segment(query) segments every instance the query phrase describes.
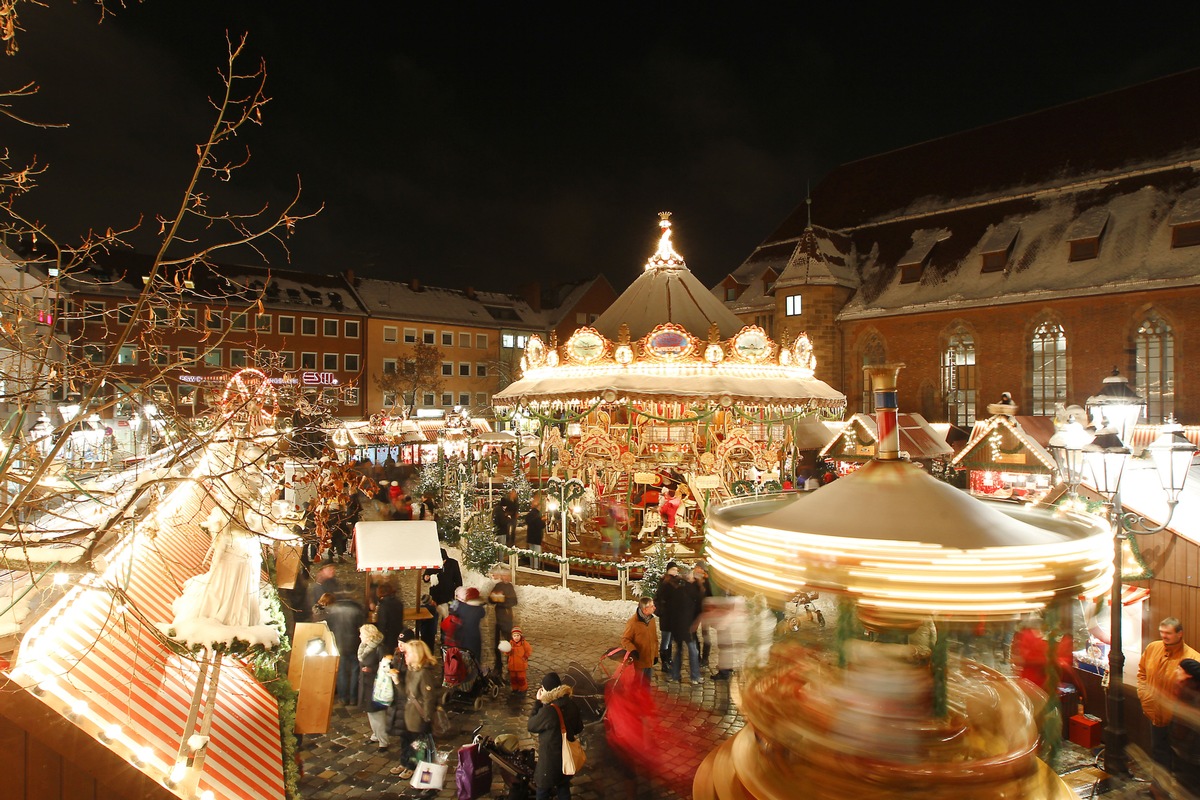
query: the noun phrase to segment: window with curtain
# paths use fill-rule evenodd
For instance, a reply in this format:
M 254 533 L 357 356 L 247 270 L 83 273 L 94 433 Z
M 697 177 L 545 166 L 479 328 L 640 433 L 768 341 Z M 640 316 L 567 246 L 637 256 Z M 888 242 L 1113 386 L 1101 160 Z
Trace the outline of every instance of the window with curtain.
M 1062 326 L 1053 322 L 1043 322 L 1034 332 L 1031 343 L 1032 367 L 1032 414 L 1040 416 L 1054 415 L 1056 403 L 1065 403 L 1067 392 L 1067 340 Z
M 1152 312 L 1139 324 L 1136 341 L 1136 390 L 1145 400 L 1144 412 L 1146 421 L 1152 424 L 1159 424 L 1174 411 L 1174 380 L 1173 331 L 1164 319 Z
M 977 393 L 977 382 L 974 337 L 960 327 L 948 340 L 942 352 L 941 366 L 942 380 L 942 392 L 944 397 L 946 418 L 950 423 L 963 427 L 972 425 L 975 420 Z
M 882 364 L 886 363 L 886 350 L 878 335 L 873 333 L 864 342 L 861 350 L 862 356 L 861 362 L 863 367 Z M 862 390 L 860 407 L 862 413 L 871 414 L 875 413 L 874 398 L 870 377 L 864 368 L 862 372 Z

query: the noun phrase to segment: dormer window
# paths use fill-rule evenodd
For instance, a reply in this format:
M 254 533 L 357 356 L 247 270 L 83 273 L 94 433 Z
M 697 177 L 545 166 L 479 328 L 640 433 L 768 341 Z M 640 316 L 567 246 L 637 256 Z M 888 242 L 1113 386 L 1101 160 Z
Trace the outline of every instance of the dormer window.
M 1172 235 L 1171 248 L 1179 248 L 1200 245 L 1200 222 L 1189 223 L 1172 226 Z
M 730 285 L 725 288 L 725 301 L 733 301 L 737 299 L 737 289 L 736 285 Z
M 1182 194 L 1171 211 L 1166 223 L 1171 226 L 1171 248 L 1179 248 L 1200 245 L 1200 189 L 1193 189 Z
M 984 240 L 981 247 L 982 253 L 982 259 L 981 272 L 986 273 L 1003 271 L 1007 266 L 1015 245 L 1019 227 L 1014 225 L 1002 225 L 994 228 Z
M 913 245 L 897 263 L 901 284 L 919 283 L 924 269 L 934 248 L 938 242 L 949 236 L 948 232 L 943 230 L 920 230 L 912 234 Z
M 1107 208 L 1095 208 L 1083 213 L 1077 218 L 1068 231 L 1067 236 L 1069 247 L 1069 262 L 1094 259 L 1098 257 L 1100 246 L 1100 241 L 1106 229 L 1109 216 Z

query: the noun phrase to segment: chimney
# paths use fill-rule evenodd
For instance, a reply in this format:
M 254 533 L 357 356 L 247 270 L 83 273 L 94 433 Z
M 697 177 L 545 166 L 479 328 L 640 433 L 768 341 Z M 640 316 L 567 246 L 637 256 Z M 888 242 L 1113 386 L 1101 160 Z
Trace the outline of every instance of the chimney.
M 540 282 L 533 281 L 520 287 L 519 292 L 520 296 L 529 304 L 533 311 L 538 312 L 542 311 Z
M 468 285 L 464 291 L 465 296 L 469 299 L 473 301 L 477 299 L 475 291 L 473 287 Z
M 897 389 L 897 377 L 904 364 L 896 363 L 863 367 L 870 374 L 876 410 L 878 434 L 875 459 L 891 461 L 899 459 L 899 447 Z
M 414 292 L 418 292 L 422 291 L 422 287 L 421 282 L 419 278 L 414 277 L 410 278 L 409 285 L 410 290 Z
M 357 286 L 355 275 L 353 269 L 346 269 L 344 275 L 345 279 L 350 286 L 353 287 Z

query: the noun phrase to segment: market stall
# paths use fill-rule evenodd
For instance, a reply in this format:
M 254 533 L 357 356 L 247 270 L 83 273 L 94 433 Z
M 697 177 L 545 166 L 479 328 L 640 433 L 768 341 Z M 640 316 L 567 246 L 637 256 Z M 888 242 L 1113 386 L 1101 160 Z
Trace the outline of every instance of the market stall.
M 442 564 L 441 551 L 436 522 L 427 520 L 383 521 L 359 522 L 355 525 L 355 547 L 358 571 L 370 573 L 383 573 L 412 571 L 415 583 L 412 603 L 405 601 L 405 620 L 429 619 L 431 614 L 417 603 L 422 593 L 422 576 L 425 569 L 440 568 Z M 366 584 L 368 603 L 372 600 L 376 574 L 368 574 Z
M 998 413 L 985 420 L 976 423 L 969 441 L 951 461 L 951 467 L 968 469 L 968 489 L 973 495 L 1034 502 L 1046 494 L 1054 484 L 1057 474 L 1056 462 L 1049 450 L 1049 442 L 1055 431 L 1053 417 L 1016 416 L 1006 413 Z
M 878 440 L 878 429 L 875 419 L 869 415 L 860 413 L 852 416 L 837 435 L 827 440 L 819 452 L 819 456 L 833 462 L 839 476 L 850 474 L 875 457 Z M 931 469 L 934 461 L 949 459 L 953 452 L 943 436 L 920 415 L 911 413 L 897 413 L 897 420 L 901 453 L 909 460 Z

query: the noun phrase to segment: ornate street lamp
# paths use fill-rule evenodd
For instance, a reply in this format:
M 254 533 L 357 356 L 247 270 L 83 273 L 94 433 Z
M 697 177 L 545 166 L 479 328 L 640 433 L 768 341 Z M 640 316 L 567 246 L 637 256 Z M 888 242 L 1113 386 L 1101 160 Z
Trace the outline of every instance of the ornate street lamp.
M 1061 480 L 1068 485 L 1070 493 L 1074 496 L 1083 477 L 1083 449 L 1096 438 L 1089 432 L 1072 416 L 1068 417 L 1068 422 L 1057 430 L 1049 440 L 1049 446 L 1057 464 Z
M 1161 532 L 1169 526 L 1185 483 L 1195 449 L 1182 434 L 1180 426 L 1170 423 L 1148 448 L 1167 498 L 1168 511 L 1165 520 L 1155 528 L 1146 527 L 1146 518 L 1123 509 L 1119 487 L 1130 452 L 1114 429 L 1104 429 L 1088 444 L 1078 448 L 1085 459 L 1097 491 L 1108 500 L 1110 518 L 1114 528 L 1114 570 L 1110 601 L 1110 643 L 1107 705 L 1108 717 L 1105 734 L 1105 771 L 1111 774 L 1123 774 L 1127 771 L 1125 753 L 1127 736 L 1124 721 L 1124 694 L 1123 681 L 1125 661 L 1122 630 L 1123 592 L 1122 567 L 1123 541 L 1130 536 Z M 1137 417 L 1133 412 L 1140 409 L 1140 400 L 1122 381 L 1113 381 L 1115 375 L 1105 379 L 1105 390 L 1089 400 L 1089 406 L 1101 408 L 1105 419 L 1111 422 L 1126 421 L 1130 433 Z M 1076 437 L 1070 437 L 1072 447 L 1080 440 Z M 1109 401 L 1096 402 L 1107 394 Z M 1111 390 L 1113 386 L 1124 386 L 1124 389 Z
M 577 514 L 580 509 L 576 502 L 583 496 L 585 489 L 584 484 L 577 479 L 571 478 L 566 480 L 556 477 L 552 477 L 548 480 L 546 488 L 547 498 L 547 512 L 561 511 L 561 528 L 560 532 L 562 561 L 560 565 L 560 574 L 563 587 L 566 588 L 569 571 L 567 560 L 568 530 L 568 509 Z
M 1118 368 L 1114 366 L 1111 374 L 1104 378 L 1101 391 L 1087 400 L 1086 407 L 1094 416 L 1101 418 L 1095 422 L 1097 428 L 1111 427 L 1116 429 L 1116 433 L 1126 445 L 1131 442 L 1134 428 L 1141 415 L 1144 405 L 1144 399 L 1129 387 L 1127 378 L 1119 374 Z

